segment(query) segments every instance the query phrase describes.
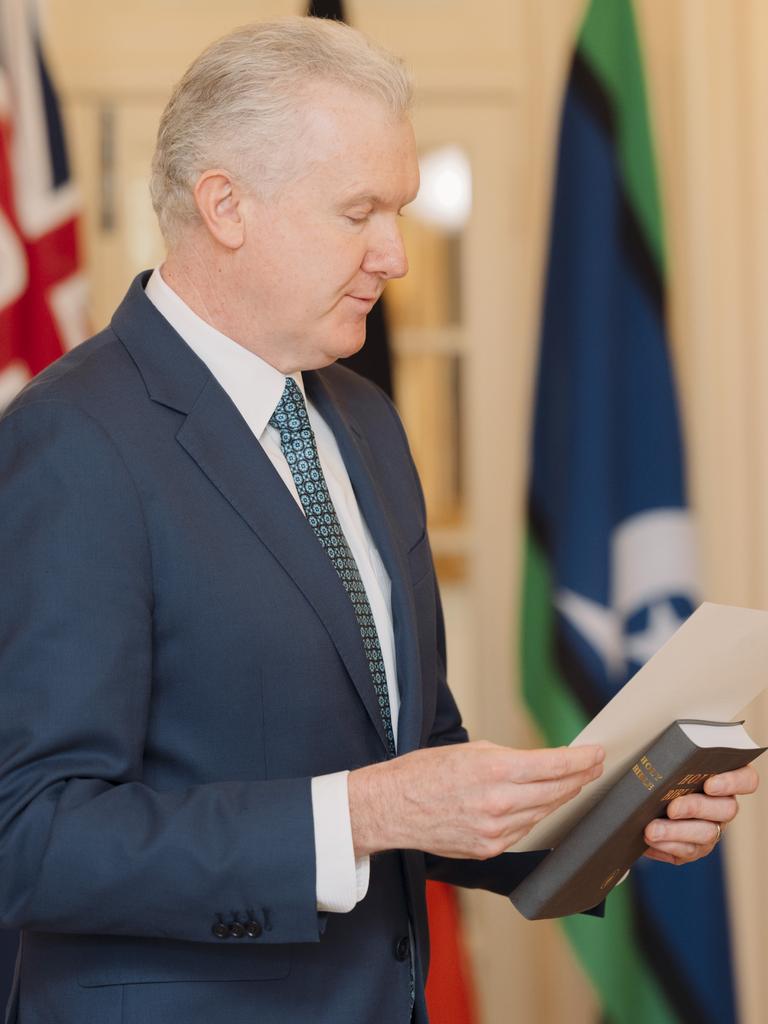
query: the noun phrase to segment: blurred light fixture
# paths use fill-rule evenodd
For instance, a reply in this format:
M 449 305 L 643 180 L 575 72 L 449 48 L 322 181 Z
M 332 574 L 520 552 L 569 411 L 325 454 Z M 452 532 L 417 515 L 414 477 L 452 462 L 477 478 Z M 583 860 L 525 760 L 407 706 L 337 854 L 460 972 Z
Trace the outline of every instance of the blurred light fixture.
M 407 208 L 408 214 L 448 231 L 460 231 L 468 220 L 472 203 L 472 179 L 470 163 L 465 153 L 459 146 L 450 145 L 427 152 L 420 158 L 421 186 L 417 197 Z

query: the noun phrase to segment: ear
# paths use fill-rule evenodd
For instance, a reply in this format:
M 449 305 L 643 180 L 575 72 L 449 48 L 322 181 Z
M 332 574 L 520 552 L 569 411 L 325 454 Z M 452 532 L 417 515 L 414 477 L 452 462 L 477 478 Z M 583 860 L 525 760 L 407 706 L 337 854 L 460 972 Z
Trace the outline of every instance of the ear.
M 204 171 L 198 180 L 193 191 L 195 202 L 202 220 L 212 237 L 220 244 L 230 250 L 238 250 L 245 240 L 245 223 L 241 206 L 242 192 L 228 171 L 220 168 Z

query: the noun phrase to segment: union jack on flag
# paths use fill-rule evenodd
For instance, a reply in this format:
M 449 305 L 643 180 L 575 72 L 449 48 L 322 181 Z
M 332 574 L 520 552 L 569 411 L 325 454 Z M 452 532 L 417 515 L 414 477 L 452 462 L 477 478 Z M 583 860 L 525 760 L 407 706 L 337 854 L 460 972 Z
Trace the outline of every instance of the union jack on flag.
M 87 335 L 85 280 L 79 262 L 76 229 L 79 198 L 71 180 L 59 107 L 43 57 L 35 0 L 0 0 L 0 410 L 28 379 Z

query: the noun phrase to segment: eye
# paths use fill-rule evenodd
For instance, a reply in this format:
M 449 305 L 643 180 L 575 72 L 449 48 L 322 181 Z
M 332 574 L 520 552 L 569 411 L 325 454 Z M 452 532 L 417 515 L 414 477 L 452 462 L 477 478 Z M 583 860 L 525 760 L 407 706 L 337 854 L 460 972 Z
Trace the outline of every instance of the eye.
M 370 218 L 370 211 L 365 213 L 350 213 L 345 215 L 345 219 L 352 224 L 358 225 L 363 224 Z

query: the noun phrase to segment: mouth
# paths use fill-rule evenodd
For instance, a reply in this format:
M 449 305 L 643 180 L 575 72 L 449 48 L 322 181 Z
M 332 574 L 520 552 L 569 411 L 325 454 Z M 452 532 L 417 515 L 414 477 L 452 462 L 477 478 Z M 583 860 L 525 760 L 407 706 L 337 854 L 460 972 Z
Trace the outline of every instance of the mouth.
M 378 295 L 367 296 L 352 294 L 347 294 L 346 298 L 349 298 L 359 305 L 360 308 L 365 307 L 368 312 L 371 309 L 378 299 Z

